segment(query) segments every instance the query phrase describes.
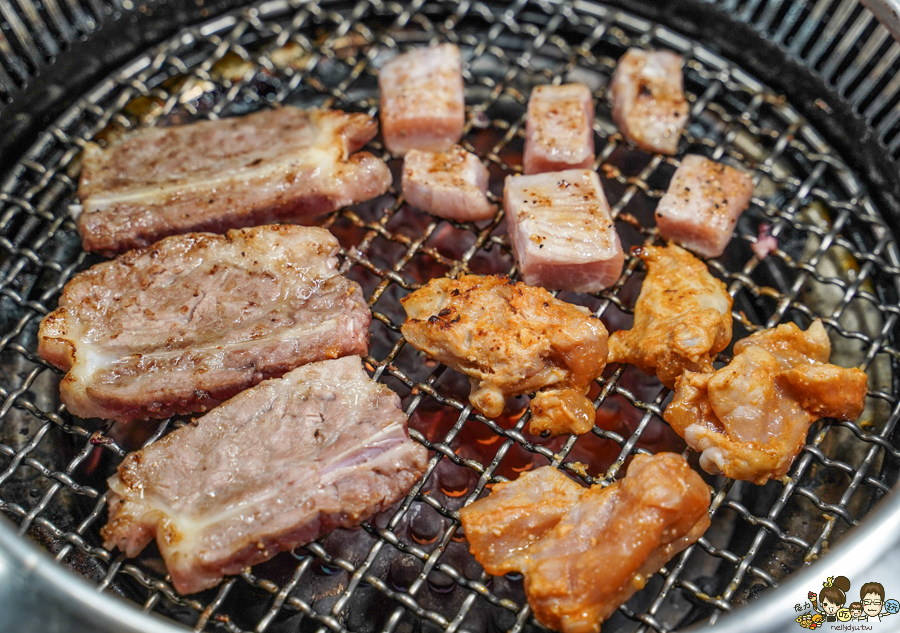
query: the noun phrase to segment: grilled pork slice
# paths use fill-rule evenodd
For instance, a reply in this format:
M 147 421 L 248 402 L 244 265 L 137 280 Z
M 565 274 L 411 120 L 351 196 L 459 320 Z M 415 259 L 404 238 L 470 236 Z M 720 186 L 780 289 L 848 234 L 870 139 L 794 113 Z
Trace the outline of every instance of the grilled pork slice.
M 403 165 L 402 186 L 403 194 L 409 204 L 440 217 L 463 222 L 491 219 L 496 211 L 496 205 L 490 203 L 486 195 L 489 181 L 489 172 L 477 157 L 457 145 L 444 152 L 426 152 L 413 149 L 406 154 Z
M 85 250 L 110 254 L 148 245 L 163 237 L 195 231 L 224 232 L 228 229 L 278 222 L 292 222 L 382 195 L 391 184 L 391 173 L 384 162 L 367 153 L 352 154 L 377 134 L 377 123 L 367 115 L 285 107 L 244 116 L 172 127 L 143 129 L 105 149 L 91 142 L 85 146 L 79 194 L 83 208 L 77 223 Z
M 267 378 L 278 376 L 304 363 L 366 352 L 371 315 L 359 286 L 337 272 L 338 241 L 325 229 L 294 226 L 272 226 L 230 231 L 224 236 L 205 233 L 169 237 L 148 248 L 133 251 L 80 273 L 65 286 L 58 308 L 41 322 L 38 351 L 42 357 L 68 373 L 60 384 L 61 400 L 74 415 L 125 421 L 204 411 Z
M 724 252 L 738 219 L 749 204 L 754 188 L 752 179 L 744 172 L 697 155 L 688 155 L 683 158 L 656 210 L 656 221 L 661 236 L 705 257 L 718 257 Z
M 707 472 L 762 484 L 772 478 L 779 479 L 786 474 L 803 445 L 810 425 L 823 416 L 855 421 L 863 411 L 867 389 L 867 376 L 863 370 L 842 368 L 828 363 L 831 347 L 827 333 L 819 320 L 815 320 L 805 333 L 792 322 L 755 333 L 734 345 L 735 356 L 730 364 L 714 373 L 698 374 L 687 370 L 678 383 L 674 398 L 663 417 L 700 454 L 700 465 Z
M 594 160 L 594 138 L 593 134 L 594 106 L 590 90 L 585 84 L 567 84 L 556 86 L 543 85 L 534 88 L 529 98 L 527 112 L 525 146 L 523 160 L 523 172 L 529 174 L 592 167 Z
M 688 121 L 689 109 L 683 90 L 682 57 L 666 50 L 653 52 L 631 47 L 620 59 L 610 84 L 612 103 L 612 116 L 623 136 L 638 147 L 651 151 L 672 155 L 676 153 L 680 136 Z
M 393 154 L 402 155 L 411 149 L 436 152 L 448 150 L 461 139 L 465 122 L 465 99 L 461 57 L 458 47 L 452 44 L 442 44 L 434 47 L 418 48 L 398 56 L 384 65 L 379 72 L 379 86 L 381 93 L 381 118 L 382 132 L 386 146 Z
M 109 520 L 102 532 L 107 548 L 117 547 L 132 558 L 155 537 L 176 590 L 185 595 L 217 585 L 223 577 L 315 539 L 338 527 L 352 527 L 402 498 L 426 469 L 428 451 L 409 437 L 399 397 L 388 388 L 371 380 L 362 368 L 359 356 L 312 363 L 241 393 L 204 416 L 126 458 L 109 481 Z
M 646 246 L 636 251 L 648 268 L 635 308 L 633 329 L 615 332 L 609 339 L 609 362 L 632 363 L 649 375 L 656 375 L 664 385 L 672 389 L 684 371 L 711 372 L 716 355 L 727 347 L 732 337 L 732 299 L 724 283 L 712 276 L 704 263 L 676 244 L 665 247 Z
M 471 384 L 470 402 L 486 417 L 493 418 L 502 414 L 506 398 L 540 390 L 532 405 L 531 434 L 585 433 L 593 427 L 595 412 L 591 401 L 585 396 L 592 381 L 600 376 L 606 364 L 607 332 L 601 321 L 584 308 L 560 301 L 544 290 L 513 281 L 504 275 L 487 276 L 465 275 L 457 279 L 437 278 L 401 300 L 408 317 L 401 330 L 407 341 L 419 350 L 469 376 Z
M 510 240 L 519 269 L 526 283 L 552 289 L 563 289 L 581 292 L 597 292 L 612 285 L 620 276 L 624 263 L 624 253 L 598 175 L 590 170 L 567 170 L 526 176 L 508 176 L 504 188 L 504 203 Z
M 512 483 L 498 485 L 499 490 L 461 510 L 460 517 L 474 556 L 489 571 L 498 560 L 502 570 L 523 572 L 526 596 L 536 618 L 544 625 L 564 633 L 599 633 L 602 622 L 627 600 L 670 559 L 700 538 L 709 526 L 710 493 L 708 487 L 679 454 L 663 453 L 653 456 L 635 455 L 625 477 L 605 488 L 598 484 L 587 490 L 573 483 L 546 483 L 559 478 L 541 471 L 554 470 L 548 466 L 522 476 Z M 489 516 L 497 518 L 490 533 L 482 531 Z M 529 501 L 536 520 L 527 521 Z M 554 499 L 553 489 L 561 489 L 563 497 Z

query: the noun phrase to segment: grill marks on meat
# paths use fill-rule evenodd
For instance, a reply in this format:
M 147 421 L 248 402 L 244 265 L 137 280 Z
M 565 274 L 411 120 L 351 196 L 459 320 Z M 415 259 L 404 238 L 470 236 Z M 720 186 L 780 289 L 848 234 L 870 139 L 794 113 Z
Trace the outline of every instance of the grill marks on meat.
M 192 234 L 167 238 L 149 248 L 133 251 L 80 273 L 65 286 L 58 308 L 41 322 L 38 351 L 42 357 L 68 373 L 60 384 L 61 400 L 74 415 L 125 421 L 204 411 L 264 379 L 280 375 L 304 363 L 366 352 L 371 316 L 359 285 L 337 273 L 337 240 L 325 229 L 294 226 L 272 226 L 230 231 L 226 235 Z
M 678 383 L 674 398 L 663 417 L 695 450 L 701 452 L 700 465 L 707 472 L 762 484 L 785 475 L 802 447 L 810 425 L 823 416 L 855 421 L 863 411 L 867 389 L 867 376 L 862 370 L 842 368 L 828 363 L 831 345 L 821 321 L 817 320 L 804 333 L 793 322 L 755 333 L 734 345 L 735 356 L 729 365 L 713 373 L 698 374 L 687 370 Z
M 624 478 L 604 488 L 600 485 L 585 489 L 548 466 L 523 475 L 513 482 L 496 485 L 490 495 L 460 510 L 460 518 L 474 555 L 489 573 L 523 572 L 527 599 L 537 619 L 546 626 L 567 633 L 599 633 L 601 623 L 640 588 L 670 559 L 700 538 L 709 526 L 710 493 L 708 487 L 679 454 L 661 453 L 654 456 L 635 455 Z
M 637 48 L 630 48 L 619 60 L 610 84 L 613 118 L 625 138 L 642 149 L 672 155 L 676 153 L 680 136 L 687 123 L 690 107 L 683 94 L 682 57 L 669 51 L 647 51 Z
M 460 50 L 455 44 L 443 44 L 433 47 L 417 48 L 384 64 L 379 73 L 379 87 L 381 94 L 381 125 L 385 144 L 393 154 L 402 155 L 411 149 L 436 152 L 448 150 L 461 139 L 465 123 L 465 91 Z
M 504 188 L 504 202 L 510 241 L 520 271 L 526 283 L 552 289 L 563 289 L 581 292 L 597 292 L 614 284 L 621 274 L 624 263 L 624 254 L 599 177 L 595 172 L 587 170 L 568 170 L 525 176 L 508 176 Z
M 513 281 L 504 275 L 487 276 L 465 275 L 457 279 L 433 279 L 422 288 L 402 299 L 408 317 L 401 330 L 407 341 L 419 350 L 469 376 L 471 384 L 470 400 L 476 409 L 488 418 L 500 416 L 508 397 L 540 391 L 533 404 L 530 431 L 535 434 L 585 433 L 592 428 L 595 411 L 591 401 L 585 397 L 591 382 L 600 376 L 606 364 L 607 332 L 602 323 L 584 308 L 559 301 L 546 291 Z
M 496 211 L 496 205 L 490 203 L 486 195 L 489 182 L 489 173 L 478 157 L 457 145 L 445 152 L 428 152 L 412 149 L 405 156 L 403 165 L 402 190 L 407 202 L 415 207 L 443 218 L 464 222 L 492 219 Z
M 275 222 L 291 222 L 379 196 L 389 188 L 392 175 L 384 162 L 368 153 L 354 153 L 375 136 L 378 124 L 367 115 L 324 110 L 301 110 L 290 106 L 233 118 L 172 127 L 143 129 L 105 149 L 91 142 L 85 146 L 79 194 L 83 208 L 77 222 L 85 250 L 113 254 L 127 249 L 146 246 L 166 236 L 196 231 L 224 232 L 229 229 Z
M 676 242 L 704 257 L 717 257 L 721 255 L 729 242 L 738 219 L 749 204 L 754 188 L 752 179 L 742 171 L 697 155 L 688 155 L 682 160 L 656 210 L 656 219 L 660 234 L 665 239 Z
M 670 245 L 666 247 L 646 246 L 635 251 L 648 268 L 635 307 L 635 315 L 633 329 L 614 332 L 609 339 L 609 362 L 623 362 L 632 363 L 646 373 L 657 376 L 664 385 L 672 389 L 684 370 L 706 373 L 713 371 L 713 362 L 717 354 L 726 348 L 732 337 L 732 300 L 723 282 L 713 277 L 704 263 L 679 246 Z
M 542 85 L 534 88 L 529 98 L 527 111 L 525 148 L 523 158 L 523 173 L 530 174 L 580 168 L 591 168 L 594 161 L 594 139 L 593 134 L 594 106 L 590 90 L 585 84 L 565 84 L 557 86 Z
M 428 451 L 410 439 L 398 396 L 388 388 L 371 380 L 363 370 L 359 356 L 313 363 L 249 389 L 196 420 L 135 453 L 129 454 L 109 481 L 109 521 L 102 531 L 106 548 L 118 547 L 130 557 L 135 556 L 155 537 L 175 588 L 184 595 L 217 585 L 223 577 L 315 539 L 338 527 L 352 527 L 402 498 L 425 471 Z

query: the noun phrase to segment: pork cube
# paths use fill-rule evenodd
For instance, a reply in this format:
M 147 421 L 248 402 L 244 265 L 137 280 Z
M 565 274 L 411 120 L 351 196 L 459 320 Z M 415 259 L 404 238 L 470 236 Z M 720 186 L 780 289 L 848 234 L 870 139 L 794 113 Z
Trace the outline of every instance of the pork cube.
M 490 203 L 486 195 L 489 178 L 488 170 L 475 155 L 458 146 L 444 152 L 428 152 L 412 149 L 404 157 L 402 180 L 402 192 L 408 203 L 420 209 L 441 217 L 462 222 L 491 219 L 496 211 L 496 205 Z
M 385 144 L 392 153 L 402 155 L 411 149 L 430 151 L 446 151 L 460 140 L 465 122 L 465 107 L 461 57 L 458 47 L 452 44 L 443 44 L 434 47 L 417 49 L 400 55 L 383 66 L 379 74 L 379 86 L 381 94 L 381 123 Z
M 687 155 L 681 162 L 656 210 L 656 222 L 661 236 L 705 257 L 719 257 L 730 240 L 738 218 L 748 206 L 754 189 L 752 179 L 742 171 L 716 162 L 699 155 Z
M 651 151 L 672 155 L 676 153 L 680 135 L 688 120 L 689 106 L 684 96 L 683 87 L 682 57 L 669 51 L 647 51 L 632 47 L 620 59 L 610 85 L 613 118 L 623 136 L 638 147 Z
M 613 284 L 621 274 L 624 262 L 624 255 L 598 175 L 590 170 L 568 170 L 532 175 L 507 177 L 504 192 L 504 208 L 507 215 L 508 231 L 514 254 L 525 283 L 552 289 L 563 289 L 581 292 L 596 292 Z
M 574 83 L 557 86 L 542 85 L 532 91 L 528 104 L 523 169 L 525 174 L 531 174 L 569 169 L 592 167 L 594 159 L 594 144 L 593 131 L 594 109 L 592 96 L 588 87 L 583 84 Z

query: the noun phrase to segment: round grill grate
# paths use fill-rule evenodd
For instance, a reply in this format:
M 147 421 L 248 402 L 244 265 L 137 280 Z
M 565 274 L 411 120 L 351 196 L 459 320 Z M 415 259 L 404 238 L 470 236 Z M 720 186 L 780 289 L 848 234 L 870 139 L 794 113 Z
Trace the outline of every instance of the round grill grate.
M 857 423 L 817 422 L 787 479 L 760 487 L 714 477 L 713 526 L 700 542 L 677 557 L 605 625 L 603 630 L 670 630 L 729 611 L 826 551 L 894 485 L 900 456 L 895 430 L 898 408 L 896 325 L 900 263 L 894 236 L 847 165 L 782 97 L 707 48 L 663 27 L 597 3 L 416 1 L 409 5 L 376 1 L 307 3 L 273 0 L 183 32 L 109 78 L 69 109 L 12 170 L 0 193 L 0 509 L 55 556 L 97 585 L 198 630 L 257 631 L 518 631 L 540 627 L 529 615 L 519 576 L 491 578 L 472 559 L 457 519 L 457 508 L 488 491 L 491 484 L 549 462 L 591 483 L 615 479 L 628 455 L 639 451 L 682 450 L 682 442 L 659 420 L 669 392 L 632 368 L 612 366 L 594 388 L 598 426 L 586 436 L 547 440 L 528 435 L 526 401 L 520 398 L 498 420 L 485 420 L 468 406 L 466 380 L 403 344 L 399 298 L 434 276 L 515 271 L 501 214 L 484 226 L 443 222 L 405 206 L 395 185 L 385 197 L 322 218 L 344 245 L 343 270 L 362 285 L 374 314 L 370 370 L 403 397 L 413 436 L 433 451 L 427 474 L 404 501 L 356 530 L 341 530 L 192 597 L 177 596 L 153 546 L 134 561 L 102 548 L 99 530 L 105 520 L 105 481 L 123 455 L 184 422 L 177 419 L 125 428 L 71 417 L 57 402 L 58 374 L 36 356 L 36 329 L 71 275 L 97 261 L 84 253 L 66 206 L 75 202 L 80 148 L 87 139 L 107 138 L 127 128 L 237 115 L 282 103 L 378 113 L 377 70 L 384 61 L 409 46 L 453 40 L 464 50 L 468 119 L 463 146 L 479 154 L 491 170 L 493 198 L 498 201 L 504 176 L 520 171 L 526 101 L 535 84 L 583 81 L 595 95 L 597 162 L 625 248 L 656 238 L 651 214 L 679 160 L 629 149 L 613 127 L 604 94 L 616 60 L 628 46 L 674 49 L 684 55 L 691 122 L 678 154 L 700 153 L 752 172 L 757 194 L 725 256 L 709 263 L 735 297 L 735 340 L 756 329 L 792 320 L 806 327 L 812 318 L 822 318 L 833 340 L 833 363 L 867 369 L 871 391 L 866 412 Z M 596 297 L 560 292 L 560 298 L 589 306 L 612 330 L 627 327 L 643 274 L 639 259 L 630 258 L 619 284 Z M 761 262 L 750 250 L 762 222 L 770 225 L 780 248 Z M 400 167 L 376 139 L 370 150 Z

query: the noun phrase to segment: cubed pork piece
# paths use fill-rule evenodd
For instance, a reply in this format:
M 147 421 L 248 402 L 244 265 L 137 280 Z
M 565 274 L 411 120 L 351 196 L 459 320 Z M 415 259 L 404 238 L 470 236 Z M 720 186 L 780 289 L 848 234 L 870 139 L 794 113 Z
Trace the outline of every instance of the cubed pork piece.
M 651 151 L 672 155 L 676 153 L 680 136 L 688 120 L 689 106 L 683 91 L 682 57 L 669 51 L 647 51 L 632 47 L 620 59 L 610 85 L 613 118 L 623 136 L 638 147 Z
M 544 85 L 534 88 L 528 102 L 523 170 L 525 175 L 560 170 L 592 167 L 594 159 L 594 142 L 593 133 L 594 107 L 590 89 L 584 84 L 575 83 L 556 86 Z
M 590 170 L 568 170 L 532 175 L 506 177 L 504 193 L 504 203 L 511 245 L 525 283 L 551 289 L 562 289 L 583 292 L 596 292 L 613 284 L 620 276 L 624 262 L 624 253 L 598 175 Z
M 656 222 L 661 236 L 705 257 L 719 257 L 730 240 L 738 218 L 748 206 L 754 189 L 752 179 L 742 171 L 716 162 L 699 155 L 687 155 L 681 162 L 656 210 Z
M 382 132 L 386 146 L 393 154 L 402 155 L 411 149 L 430 151 L 443 151 L 449 149 L 461 139 L 465 122 L 465 100 L 461 56 L 458 47 L 452 44 L 442 44 L 434 47 L 420 48 L 401 55 L 383 65 L 379 74 L 379 86 L 381 94 L 381 114 Z
M 402 187 L 404 196 L 409 204 L 437 216 L 461 222 L 491 219 L 496 211 L 496 205 L 490 203 L 486 195 L 489 178 L 488 170 L 475 155 L 456 145 L 450 150 L 442 152 L 428 152 L 412 149 L 405 155 L 403 168 Z

